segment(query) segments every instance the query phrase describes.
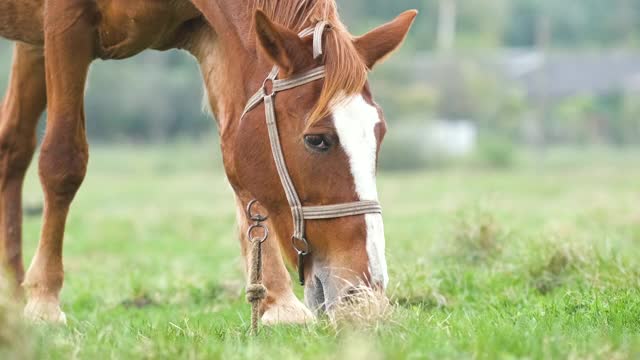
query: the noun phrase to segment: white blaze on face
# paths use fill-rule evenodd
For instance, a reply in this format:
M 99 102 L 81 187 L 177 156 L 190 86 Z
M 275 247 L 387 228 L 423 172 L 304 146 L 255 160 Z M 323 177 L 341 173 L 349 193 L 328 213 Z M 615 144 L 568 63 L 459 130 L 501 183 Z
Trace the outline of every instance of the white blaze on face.
M 375 126 L 381 121 L 377 109 L 373 106 L 367 103 L 360 94 L 349 99 L 335 108 L 333 112 L 334 125 L 341 145 L 349 159 L 352 174 L 355 184 L 355 189 L 360 200 L 378 200 L 375 171 L 376 161 L 377 140 L 375 134 Z M 366 214 L 365 219 L 367 230 L 366 248 L 369 260 L 369 270 L 374 283 L 382 284 L 386 288 L 388 281 L 387 266 L 385 256 L 385 239 L 382 218 L 381 214 Z

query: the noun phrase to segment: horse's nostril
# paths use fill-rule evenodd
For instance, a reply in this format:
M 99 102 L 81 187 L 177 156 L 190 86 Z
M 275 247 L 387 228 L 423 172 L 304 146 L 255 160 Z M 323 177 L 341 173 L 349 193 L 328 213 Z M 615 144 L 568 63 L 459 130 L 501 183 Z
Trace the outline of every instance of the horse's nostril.
M 352 296 L 356 296 L 362 291 L 355 287 L 350 287 L 352 288 L 348 288 L 345 292 L 345 295 L 348 297 Z
M 357 287 L 352 287 L 345 289 L 342 298 L 342 300 L 347 302 L 354 303 L 358 301 L 362 294 L 362 289 Z
M 322 283 L 317 275 L 314 275 L 312 281 L 308 282 L 305 287 L 305 301 L 308 307 L 313 311 L 317 313 L 326 311 L 326 306 L 324 289 Z

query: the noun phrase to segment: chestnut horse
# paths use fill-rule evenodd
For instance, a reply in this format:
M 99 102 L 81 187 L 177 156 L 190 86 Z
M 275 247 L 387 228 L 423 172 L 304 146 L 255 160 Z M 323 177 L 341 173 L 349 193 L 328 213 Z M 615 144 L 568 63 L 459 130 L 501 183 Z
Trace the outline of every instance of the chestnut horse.
M 26 294 L 25 317 L 53 322 L 65 322 L 58 295 L 63 284 L 63 234 L 70 205 L 85 176 L 88 159 L 83 99 L 88 68 L 94 59 L 126 59 L 146 49 L 163 50 L 177 48 L 190 52 L 199 62 L 212 109 L 218 125 L 225 170 L 236 197 L 238 223 L 244 235 L 249 223 L 243 208 L 255 198 L 269 214 L 268 226 L 273 236 L 263 245 L 264 283 L 268 291 L 260 310 L 264 323 L 304 322 L 313 318 L 313 311 L 330 305 L 349 290 L 347 284 L 358 284 L 384 290 L 387 280 L 383 226 L 381 214 L 366 214 L 306 222 L 305 234 L 312 250 L 304 264 L 306 307 L 295 297 L 284 260 L 295 263 L 296 255 L 290 240 L 293 229 L 292 213 L 272 156 L 264 109 L 242 114 L 247 101 L 260 87 L 274 65 L 279 68 L 278 78 L 287 79 L 323 65 L 326 77 L 276 94 L 275 108 L 282 151 L 292 181 L 303 204 L 314 206 L 377 200 L 375 172 L 378 151 L 386 130 L 382 111 L 374 101 L 366 79 L 369 70 L 401 45 L 417 13 L 410 11 L 360 37 L 352 37 L 340 21 L 334 0 L 0 0 L 0 36 L 16 42 L 10 83 L 0 111 L 0 260 Z M 35 256 L 25 276 L 22 260 L 21 239 L 21 194 L 24 176 L 36 147 L 36 122 L 46 106 L 48 120 L 39 158 L 39 175 L 45 197 L 42 232 Z M 297 32 L 325 20 L 329 26 L 322 36 L 323 56 L 313 57 L 313 39 L 297 36 Z M 242 248 L 246 258 L 247 240 L 242 239 Z

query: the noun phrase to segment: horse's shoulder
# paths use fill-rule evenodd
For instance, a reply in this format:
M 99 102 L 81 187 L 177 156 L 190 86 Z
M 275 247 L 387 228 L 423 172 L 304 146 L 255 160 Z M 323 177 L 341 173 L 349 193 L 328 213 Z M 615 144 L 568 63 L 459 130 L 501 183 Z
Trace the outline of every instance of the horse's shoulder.
M 100 56 L 104 58 L 120 59 L 132 56 L 148 48 L 165 49 L 178 46 L 179 36 L 184 30 L 186 24 L 201 16 L 189 0 L 98 0 L 98 4 L 101 14 L 101 18 L 98 28 L 98 37 Z

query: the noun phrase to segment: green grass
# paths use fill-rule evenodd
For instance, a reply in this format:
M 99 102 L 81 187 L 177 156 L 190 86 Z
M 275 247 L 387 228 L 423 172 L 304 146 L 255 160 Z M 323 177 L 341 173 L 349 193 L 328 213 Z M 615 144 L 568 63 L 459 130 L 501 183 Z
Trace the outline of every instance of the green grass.
M 93 148 L 89 174 L 73 206 L 66 234 L 65 247 L 66 278 L 61 303 L 69 318 L 68 327 L 32 327 L 34 356 L 56 359 L 201 358 L 321 359 L 432 358 L 594 358 L 611 359 L 640 357 L 640 155 L 607 153 L 570 155 L 563 153 L 550 162 L 531 158 L 512 172 L 453 168 L 440 171 L 381 175 L 378 184 L 384 208 L 391 284 L 388 292 L 395 306 L 391 320 L 365 330 L 354 327 L 333 328 L 326 319 L 308 327 L 276 327 L 263 330 L 258 338 L 248 337 L 249 307 L 243 300 L 243 279 L 231 192 L 220 169 L 216 148 L 183 146 L 164 149 L 124 148 Z M 40 218 L 28 217 L 25 226 L 25 257 L 31 259 L 39 233 Z M 25 198 L 28 203 L 40 203 L 41 195 L 33 168 L 27 181 Z

